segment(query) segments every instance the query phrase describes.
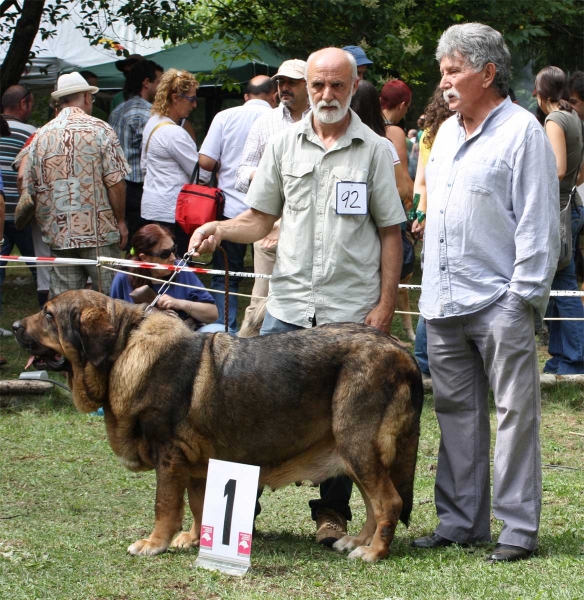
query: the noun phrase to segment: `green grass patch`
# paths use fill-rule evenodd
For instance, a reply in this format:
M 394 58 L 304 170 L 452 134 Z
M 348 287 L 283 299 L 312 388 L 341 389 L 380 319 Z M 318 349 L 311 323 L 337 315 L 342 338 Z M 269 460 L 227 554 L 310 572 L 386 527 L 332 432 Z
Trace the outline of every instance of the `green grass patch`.
M 0 599 L 101 599 L 290 598 L 328 599 L 333 598 L 447 598 L 545 598 L 578 599 L 584 596 L 582 565 L 584 554 L 584 476 L 581 465 L 584 439 L 569 432 L 584 431 L 584 417 L 581 408 L 545 401 L 542 432 L 544 471 L 544 495 L 540 547 L 536 556 L 525 562 L 506 565 L 488 565 L 483 556 L 493 544 L 471 549 L 453 547 L 432 551 L 414 550 L 409 544 L 413 538 L 431 532 L 436 525 L 433 490 L 439 434 L 430 396 L 426 401 L 422 418 L 422 434 L 416 483 L 415 506 L 409 531 L 400 524 L 388 558 L 375 565 L 349 561 L 346 557 L 317 546 L 306 502 L 318 492 L 313 487 L 290 487 L 264 494 L 253 547 L 251 571 L 242 579 L 194 568 L 197 551 L 173 551 L 155 558 L 135 558 L 126 554 L 127 545 L 149 533 L 153 525 L 155 480 L 153 473 L 133 474 L 121 467 L 107 444 L 103 419 L 77 413 L 60 390 L 48 401 L 25 403 L 0 410 L 0 438 L 2 442 L 0 474 Z M 352 502 L 354 517 L 350 530 L 356 531 L 366 519 L 361 496 L 355 491 Z M 500 530 L 500 523 L 492 521 L 494 540 Z

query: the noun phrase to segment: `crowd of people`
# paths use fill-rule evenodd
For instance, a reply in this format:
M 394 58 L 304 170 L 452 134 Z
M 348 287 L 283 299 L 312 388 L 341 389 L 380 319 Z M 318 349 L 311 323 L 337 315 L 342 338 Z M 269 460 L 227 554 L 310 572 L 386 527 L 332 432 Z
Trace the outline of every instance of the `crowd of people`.
M 504 524 L 490 562 L 524 560 L 536 549 L 541 508 L 540 389 L 535 334 L 549 318 L 549 358 L 543 371 L 562 375 L 584 372 L 584 307 L 579 297 L 550 296 L 550 290 L 578 291 L 576 259 L 584 212 L 577 186 L 583 182 L 584 73 L 575 73 L 570 80 L 559 67 L 547 67 L 537 74 L 534 92 L 542 123 L 512 100 L 510 55 L 500 33 L 483 24 L 471 23 L 451 27 L 441 36 L 436 53 L 441 79 L 417 126 L 407 133 L 401 125 L 412 103 L 412 90 L 400 79 L 390 80 L 379 90 L 364 78 L 372 62 L 359 46 L 318 50 L 306 59 L 285 60 L 274 77 L 257 76 L 246 85 L 243 105 L 217 113 L 199 149 L 187 117 L 197 105 L 198 82 L 192 74 L 134 56 L 118 63 L 125 76 L 124 90 L 107 123 L 91 114 L 97 87 L 77 73 L 62 75 L 53 94 L 56 117 L 37 131 L 27 125 L 34 97 L 23 85 L 12 86 L 2 95 L 2 112 L 12 132 L 3 131 L 1 157 L 6 211 L 2 255 L 17 247 L 22 254 L 78 258 L 127 255 L 134 260 L 170 264 L 191 248 L 198 254 L 213 253 L 214 268 L 225 268 L 219 244 L 227 254 L 231 270 L 242 271 L 247 247 L 253 243 L 254 271 L 272 278 L 257 278 L 243 324 L 262 314 L 260 336 L 342 321 L 364 323 L 389 333 L 398 301 L 398 285 L 413 273 L 413 238 L 423 240 L 423 277 L 414 352 L 422 372 L 431 377 L 441 434 L 435 492 L 438 527 L 412 544 L 423 550 L 456 544 L 478 544 L 491 540 L 490 444 L 488 390 L 493 389 L 497 420 L 492 510 Z M 135 268 L 117 274 L 87 265 L 52 269 L 49 283 L 35 273 L 41 306 L 49 294 L 91 286 L 117 298 L 138 302 L 157 292 L 168 270 Z M 213 277 L 210 294 L 192 272 L 181 272 L 182 283 L 159 300 L 159 308 L 173 311 L 195 331 L 217 331 L 223 321 L 224 279 Z M 197 170 L 206 182 L 214 169 L 226 198 L 223 218 L 197 228 L 190 239 L 175 221 L 176 196 Z M 319 542 L 329 547 L 346 534 L 352 481 L 343 475 L 320 484 L 320 497 L 309 503 Z M 558 267 L 560 248 L 560 209 L 570 209 L 572 253 L 566 266 Z M 15 209 L 27 194 L 34 205 L 34 219 L 22 229 L 13 224 Z M 228 321 L 231 333 L 237 332 L 237 303 L 232 301 Z M 237 292 L 240 281 L 231 276 L 229 291 Z

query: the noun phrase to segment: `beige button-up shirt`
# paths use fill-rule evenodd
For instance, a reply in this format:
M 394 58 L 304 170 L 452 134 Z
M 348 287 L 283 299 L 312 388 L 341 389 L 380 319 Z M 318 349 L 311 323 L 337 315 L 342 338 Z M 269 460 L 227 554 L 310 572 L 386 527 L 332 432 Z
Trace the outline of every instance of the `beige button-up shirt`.
M 381 244 L 377 229 L 405 222 L 405 214 L 396 188 L 392 155 L 384 140 L 361 122 L 358 116 L 351 110 L 351 121 L 345 134 L 328 151 L 313 129 L 311 112 L 300 122 L 270 140 L 251 185 L 246 201 L 250 207 L 269 214 L 282 217 L 276 263 L 270 284 L 268 310 L 276 318 L 298 326 L 311 327 L 315 316 L 318 324 L 333 322 L 364 322 L 367 315 L 379 302 L 381 278 Z M 337 214 L 337 182 L 366 182 L 367 212 L 361 215 Z

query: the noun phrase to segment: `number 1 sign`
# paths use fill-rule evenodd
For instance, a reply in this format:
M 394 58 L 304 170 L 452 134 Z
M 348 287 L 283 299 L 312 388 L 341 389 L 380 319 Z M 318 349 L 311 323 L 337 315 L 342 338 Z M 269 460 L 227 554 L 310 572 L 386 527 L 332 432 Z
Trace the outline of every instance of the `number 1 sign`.
M 250 566 L 253 520 L 259 476 L 259 467 L 255 466 L 210 459 L 208 470 L 204 503 L 199 554 L 195 564 L 208 569 L 221 571 L 235 575 L 244 575 Z

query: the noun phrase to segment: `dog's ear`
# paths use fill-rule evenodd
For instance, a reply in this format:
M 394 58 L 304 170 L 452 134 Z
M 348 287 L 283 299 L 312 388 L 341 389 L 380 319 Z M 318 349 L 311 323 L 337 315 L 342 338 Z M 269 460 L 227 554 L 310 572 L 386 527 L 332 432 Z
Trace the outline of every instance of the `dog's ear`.
M 109 319 L 109 315 L 105 310 L 95 307 L 89 307 L 82 310 L 79 321 L 79 330 L 83 352 L 92 365 L 99 368 L 105 365 L 113 352 L 113 348 L 115 344 L 116 333 L 114 328 Z

